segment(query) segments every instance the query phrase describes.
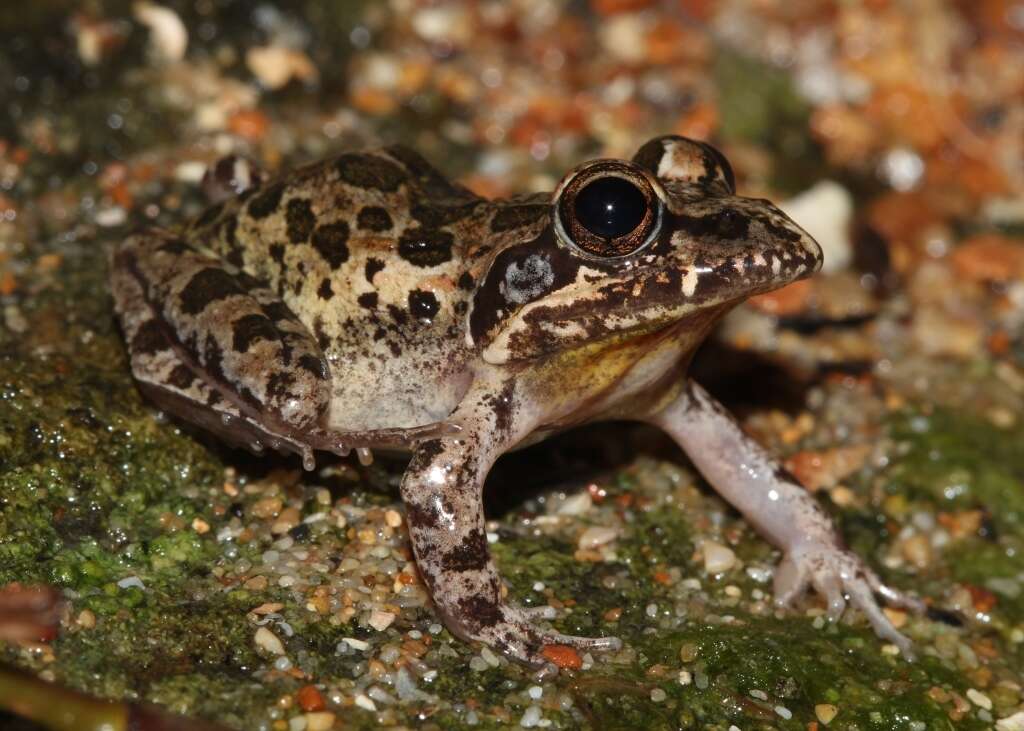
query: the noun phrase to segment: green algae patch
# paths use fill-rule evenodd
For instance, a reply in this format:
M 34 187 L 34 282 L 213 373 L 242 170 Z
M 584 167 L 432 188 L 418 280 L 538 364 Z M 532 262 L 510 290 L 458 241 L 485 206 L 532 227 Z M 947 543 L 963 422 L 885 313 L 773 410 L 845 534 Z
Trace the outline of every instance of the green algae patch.
M 893 423 L 891 430 L 900 447 L 899 455 L 885 474 L 888 492 L 904 498 L 910 506 L 924 506 L 932 512 L 976 511 L 980 516 L 977 532 L 953 541 L 941 553 L 941 563 L 934 571 L 947 570 L 951 579 L 987 589 L 997 594 L 994 612 L 1008 625 L 1019 624 L 1024 613 L 1024 594 L 1019 584 L 1024 568 L 1024 427 L 1000 428 L 977 417 L 944 409 L 936 409 L 928 413 L 904 414 Z

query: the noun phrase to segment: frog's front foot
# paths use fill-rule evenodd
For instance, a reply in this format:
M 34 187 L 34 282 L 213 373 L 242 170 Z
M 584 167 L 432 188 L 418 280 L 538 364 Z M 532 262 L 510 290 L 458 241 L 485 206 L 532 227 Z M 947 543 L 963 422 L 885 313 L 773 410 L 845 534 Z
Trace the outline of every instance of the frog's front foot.
M 49 641 L 56 637 L 59 624 L 62 605 L 60 592 L 53 588 L 44 586 L 23 586 L 17 582 L 0 587 L 0 641 Z
M 847 599 L 867 617 L 877 635 L 897 646 L 908 660 L 913 658 L 912 642 L 898 631 L 880 607 L 875 595 L 880 595 L 888 604 L 921 613 L 926 608 L 921 601 L 884 584 L 876 574 L 853 553 L 827 543 L 814 541 L 789 550 L 775 572 L 774 584 L 775 602 L 777 606 L 788 606 L 811 586 L 824 597 L 828 605 L 828 617 L 834 621 L 838 620 L 846 609 Z
M 504 446 L 493 437 L 503 435 L 501 429 L 486 421 L 482 424 L 468 421 L 469 427 L 456 435 L 423 440 L 417 449 L 403 479 L 402 493 L 410 535 L 419 570 L 438 610 L 451 632 L 462 639 L 479 641 L 512 659 L 537 667 L 551 666 L 553 660 L 545 655 L 545 647 L 556 645 L 568 646 L 581 651 L 618 649 L 622 643 L 616 638 L 586 638 L 569 636 L 538 626 L 537 621 L 553 618 L 554 612 L 550 607 L 524 608 L 506 602 L 500 577 L 490 557 L 481 496 L 482 481 L 495 456 Z

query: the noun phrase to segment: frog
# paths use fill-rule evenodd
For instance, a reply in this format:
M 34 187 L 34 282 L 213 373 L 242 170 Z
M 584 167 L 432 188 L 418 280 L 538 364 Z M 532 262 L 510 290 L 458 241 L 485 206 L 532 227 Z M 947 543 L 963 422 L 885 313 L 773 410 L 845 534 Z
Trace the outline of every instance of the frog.
M 887 584 L 844 544 L 829 517 L 802 485 L 687 373 L 694 352 L 726 313 L 747 299 L 813 275 L 822 265 L 821 247 L 771 201 L 737 195 L 735 176 L 726 157 L 709 143 L 668 134 L 642 144 L 631 159 L 598 158 L 572 168 L 552 191 L 489 200 L 450 180 L 417 153 L 402 145 L 346 152 L 272 178 L 238 162 L 217 166 L 216 203 L 179 228 L 145 228 L 119 242 L 110 256 L 111 291 L 137 386 L 157 407 L 236 446 L 293 453 L 314 470 L 317 452 L 370 460 L 375 449 L 411 455 L 399 489 L 416 566 L 437 612 L 452 633 L 534 667 L 549 668 L 552 645 L 597 652 L 621 648 L 616 637 L 576 637 L 551 629 L 556 610 L 512 602 L 491 556 L 482 501 L 483 482 L 497 457 L 589 421 L 630 420 L 655 425 L 678 444 L 714 489 L 782 553 L 774 574 L 774 602 L 785 608 L 812 588 L 824 597 L 829 619 L 839 619 L 850 603 L 861 611 L 878 635 L 910 655 L 911 644 L 880 608 L 884 603 L 920 611 L 921 601 Z

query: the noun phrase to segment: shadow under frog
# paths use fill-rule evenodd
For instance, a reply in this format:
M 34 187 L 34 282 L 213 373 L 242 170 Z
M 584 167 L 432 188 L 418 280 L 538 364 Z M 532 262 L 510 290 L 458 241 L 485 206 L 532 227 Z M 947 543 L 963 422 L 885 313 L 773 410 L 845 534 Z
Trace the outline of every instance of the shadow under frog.
M 617 419 L 639 420 L 660 427 L 682 447 L 711 484 L 784 554 L 775 576 L 776 602 L 786 605 L 811 585 L 825 596 L 833 619 L 845 610 L 846 596 L 865 613 L 878 634 L 909 652 L 909 641 L 897 632 L 876 603 L 875 592 L 892 604 L 918 608 L 920 603 L 884 585 L 857 557 L 843 548 L 830 521 L 806 491 L 748 436 L 708 393 L 685 375 L 694 351 L 723 313 L 746 298 L 812 275 L 822 264 L 819 245 L 768 201 L 738 197 L 726 158 L 708 144 L 670 135 L 644 144 L 632 160 L 596 160 L 572 170 L 552 193 L 488 201 L 447 180 L 419 156 L 401 146 L 343 155 L 267 180 L 246 174 L 250 187 L 226 180 L 220 188 L 232 193 L 178 231 L 150 229 L 129 237 L 112 254 L 111 287 L 138 384 L 158 406 L 237 445 L 297 452 L 312 470 L 315 449 L 367 458 L 375 447 L 412 452 L 401 486 L 416 562 L 439 612 L 456 636 L 480 641 L 522 662 L 543 666 L 547 644 L 606 651 L 620 646 L 619 639 L 563 636 L 538 623 L 553 616 L 552 608 L 525 609 L 506 601 L 487 546 L 481 495 L 484 480 L 497 456 L 583 422 Z M 230 177 L 240 169 L 234 164 L 216 168 Z

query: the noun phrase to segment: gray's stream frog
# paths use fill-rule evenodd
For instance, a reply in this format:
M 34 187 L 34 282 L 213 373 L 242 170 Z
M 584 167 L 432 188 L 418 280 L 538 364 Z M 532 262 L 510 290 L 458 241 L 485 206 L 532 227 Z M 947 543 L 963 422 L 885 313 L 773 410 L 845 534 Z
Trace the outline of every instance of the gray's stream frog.
M 674 438 L 717 491 L 785 555 L 775 575 L 775 600 L 785 605 L 811 585 L 825 596 L 833 619 L 843 613 L 847 597 L 864 612 L 878 634 L 908 651 L 909 645 L 876 604 L 875 593 L 892 603 L 919 609 L 919 602 L 888 587 L 840 542 L 830 521 L 806 491 L 739 427 L 720 405 L 685 373 L 694 351 L 722 315 L 742 300 L 810 275 L 822 265 L 819 245 L 770 202 L 736 196 L 732 170 L 721 153 L 704 143 L 670 135 L 647 142 L 630 161 L 606 159 L 587 162 L 567 174 L 554 192 L 488 201 L 449 181 L 415 153 L 401 146 L 344 154 L 268 180 L 244 172 L 253 185 L 225 180 L 221 200 L 179 231 L 148 229 L 121 242 L 112 256 L 112 290 L 140 389 L 163 409 L 241 446 L 292 451 L 312 470 L 315 449 L 367 458 L 374 447 L 412 452 L 401 488 L 417 565 L 449 629 L 529 664 L 544 664 L 543 646 L 557 644 L 592 650 L 617 648 L 618 639 L 569 637 L 540 626 L 553 609 L 524 609 L 506 601 L 488 549 L 481 498 L 484 479 L 498 455 L 586 421 L 630 418 L 656 424 Z

